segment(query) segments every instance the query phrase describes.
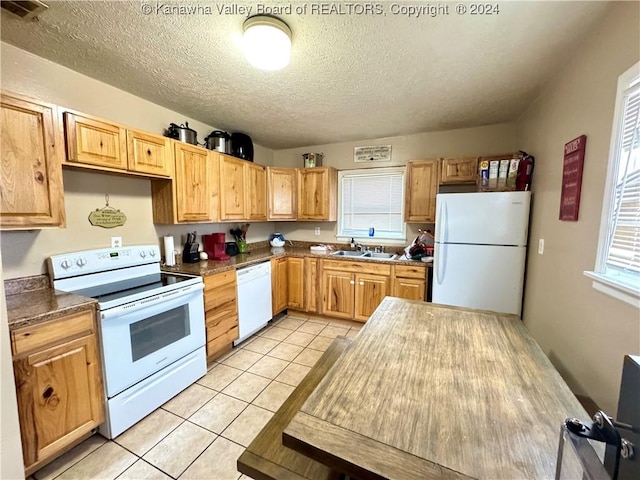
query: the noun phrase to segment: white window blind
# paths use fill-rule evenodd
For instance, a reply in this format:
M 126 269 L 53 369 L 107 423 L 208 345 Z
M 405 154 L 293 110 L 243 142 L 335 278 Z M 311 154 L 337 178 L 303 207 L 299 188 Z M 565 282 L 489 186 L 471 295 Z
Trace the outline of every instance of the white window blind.
M 406 239 L 405 224 L 403 220 L 404 196 L 404 168 L 369 169 L 353 170 L 340 172 L 339 179 L 339 200 L 338 237 L 368 238 L 377 239 Z M 369 233 L 370 226 L 374 228 L 374 236 L 370 238 Z
M 619 80 L 605 195 L 603 201 L 603 208 L 595 271 L 584 274 L 594 279 L 593 287 L 634 305 L 640 306 L 640 62 L 620 76 Z
M 637 82 L 625 95 L 622 125 L 620 132 L 620 143 L 619 164 L 616 180 L 612 215 L 608 243 L 606 262 L 607 269 L 611 269 L 618 274 L 640 275 L 640 136 L 639 132 L 640 108 L 640 82 Z

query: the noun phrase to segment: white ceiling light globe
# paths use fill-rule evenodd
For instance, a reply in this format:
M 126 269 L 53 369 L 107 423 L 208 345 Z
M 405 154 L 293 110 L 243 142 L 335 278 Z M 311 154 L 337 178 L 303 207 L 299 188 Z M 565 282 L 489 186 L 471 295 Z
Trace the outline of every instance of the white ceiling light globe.
M 243 26 L 244 30 L 243 41 L 243 48 L 247 59 L 254 67 L 265 70 L 278 70 L 284 68 L 289 64 L 291 51 L 291 31 L 287 25 L 282 21 L 274 17 L 264 16 L 254 16 L 246 20 Z

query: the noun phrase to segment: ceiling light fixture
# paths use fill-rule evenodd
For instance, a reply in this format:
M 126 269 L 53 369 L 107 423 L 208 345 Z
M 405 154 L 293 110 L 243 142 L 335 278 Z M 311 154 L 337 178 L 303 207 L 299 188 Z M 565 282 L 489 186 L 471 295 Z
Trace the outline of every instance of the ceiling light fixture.
M 243 39 L 243 46 L 246 58 L 256 68 L 267 70 L 278 70 L 284 68 L 289 64 L 291 51 L 291 31 L 287 24 L 278 18 L 269 16 L 258 15 L 248 18 L 243 25 L 244 32 Z

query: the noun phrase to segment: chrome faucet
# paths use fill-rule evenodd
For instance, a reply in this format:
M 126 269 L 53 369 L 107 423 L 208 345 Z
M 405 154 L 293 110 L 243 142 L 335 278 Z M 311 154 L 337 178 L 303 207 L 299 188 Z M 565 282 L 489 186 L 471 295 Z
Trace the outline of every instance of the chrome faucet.
M 384 253 L 384 245 L 380 245 L 376 247 L 375 248 L 375 253 Z

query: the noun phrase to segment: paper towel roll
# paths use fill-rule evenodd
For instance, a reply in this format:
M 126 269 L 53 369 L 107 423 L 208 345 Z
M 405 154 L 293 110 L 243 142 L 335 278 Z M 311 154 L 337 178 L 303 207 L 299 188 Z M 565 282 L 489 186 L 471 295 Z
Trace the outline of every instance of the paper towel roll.
M 174 237 L 172 236 L 164 236 L 164 241 L 165 263 L 167 266 L 171 266 L 175 265 Z

